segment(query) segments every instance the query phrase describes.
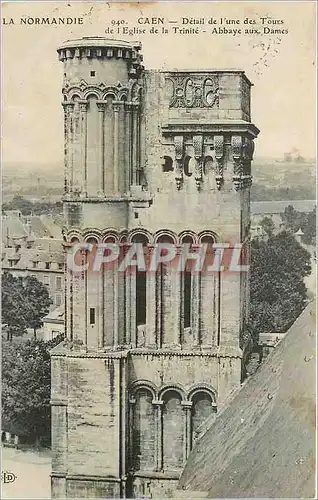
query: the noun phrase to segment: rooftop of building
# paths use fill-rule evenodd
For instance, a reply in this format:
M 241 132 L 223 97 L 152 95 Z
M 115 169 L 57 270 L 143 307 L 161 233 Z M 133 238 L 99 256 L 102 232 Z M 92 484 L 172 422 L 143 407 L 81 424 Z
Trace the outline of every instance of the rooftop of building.
M 65 311 L 64 305 L 61 305 L 46 315 L 43 319 L 43 323 L 56 323 L 63 324 L 64 322 L 64 309 Z
M 79 39 L 70 40 L 66 40 L 62 45 L 58 47 L 57 51 L 61 50 L 82 47 L 90 47 L 94 48 L 103 47 L 129 48 L 140 49 L 142 44 L 139 42 L 133 42 L 121 40 L 111 39 L 103 37 L 93 36 L 92 37 L 86 36 L 88 37 L 83 37 Z
M 316 390 L 316 359 L 315 354 L 316 336 L 315 305 L 310 303 L 278 345 L 259 368 L 216 416 L 196 443 L 180 479 L 179 487 L 183 489 L 205 491 L 209 498 L 251 497 L 256 498 L 315 498 L 315 434 L 316 414 L 315 410 Z

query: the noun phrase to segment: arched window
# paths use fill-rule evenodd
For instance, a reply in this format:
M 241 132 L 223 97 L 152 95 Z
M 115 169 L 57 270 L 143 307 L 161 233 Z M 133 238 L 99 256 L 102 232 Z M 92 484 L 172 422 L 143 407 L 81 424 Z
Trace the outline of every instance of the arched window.
M 132 438 L 133 469 L 137 470 L 154 470 L 156 465 L 155 456 L 155 441 L 156 437 L 155 414 L 155 408 L 152 403 L 153 397 L 151 391 L 146 388 L 140 388 L 135 394 L 134 415 L 133 421 Z
M 214 262 L 214 248 L 213 250 L 214 239 L 212 235 L 206 234 L 201 237 L 200 243 L 207 245 L 204 264 L 201 275 L 200 286 L 200 344 L 206 346 L 218 345 L 218 323 L 219 313 L 218 309 L 219 299 L 219 271 L 210 271 L 210 266 L 212 266 Z
M 212 413 L 216 411 L 216 408 L 211 397 L 211 395 L 204 391 L 200 391 L 195 393 L 192 399 L 192 404 L 191 427 L 191 447 L 192 447 L 197 437 L 200 426 L 209 418 Z
M 166 263 L 159 263 L 157 270 L 157 287 L 158 307 L 159 311 L 158 318 L 158 331 L 160 331 L 160 337 L 159 346 L 166 345 L 173 343 L 173 317 L 174 313 L 173 304 L 173 267 L 170 261 Z M 157 244 L 163 243 L 174 244 L 172 237 L 168 235 L 163 235 L 158 238 Z M 164 252 L 164 247 L 160 251 Z
M 183 462 L 184 430 L 185 422 L 184 411 L 181 404 L 181 396 L 176 390 L 169 390 L 164 394 L 163 399 L 164 403 L 163 408 L 162 422 L 163 440 L 163 468 L 165 471 L 170 470 L 177 470 L 183 467 Z
M 163 172 L 168 172 L 173 171 L 173 161 L 171 157 L 169 156 L 164 156 L 164 163 L 162 167 L 163 168 Z
M 135 289 L 136 305 L 135 303 L 136 319 L 136 324 L 137 330 L 141 331 L 137 334 L 137 341 L 137 345 L 144 345 L 144 334 L 139 327 L 146 324 L 147 297 L 147 274 L 145 270 L 141 270 L 137 268 L 136 272 Z M 133 243 L 141 244 L 145 255 L 146 255 L 147 251 L 147 247 L 148 241 L 147 237 L 143 234 L 135 234 L 132 239 Z
M 191 319 L 192 297 L 192 278 L 191 265 L 191 261 L 187 261 L 185 268 L 183 272 L 182 287 L 182 300 L 183 322 L 183 327 L 188 329 L 191 325 Z M 193 238 L 189 235 L 184 235 L 181 242 L 182 244 L 191 245 L 193 244 Z M 191 247 L 189 247 L 189 251 L 191 252 Z
M 87 192 L 91 195 L 96 195 L 100 188 L 100 180 L 97 167 L 99 160 L 98 154 L 100 146 L 98 140 L 99 142 L 99 117 L 97 105 L 96 103 L 98 99 L 94 94 L 90 94 L 87 98 L 88 103 L 87 106 L 87 138 L 86 161 L 87 165 L 86 172 L 86 180 Z

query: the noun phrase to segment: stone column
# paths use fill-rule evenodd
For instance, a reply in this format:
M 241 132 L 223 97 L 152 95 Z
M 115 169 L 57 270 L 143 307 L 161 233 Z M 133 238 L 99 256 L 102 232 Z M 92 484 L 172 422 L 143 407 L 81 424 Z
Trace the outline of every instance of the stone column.
M 119 191 L 119 101 L 113 101 L 114 121 L 113 144 L 113 167 L 114 171 L 113 176 L 114 195 L 118 195 Z
M 64 310 L 65 312 L 64 317 L 64 321 L 65 335 L 68 340 L 72 340 L 73 335 L 71 322 L 72 314 L 72 297 L 73 293 L 72 286 L 72 274 L 70 269 L 68 269 L 67 262 L 67 253 L 72 249 L 72 244 L 64 242 L 63 244 L 64 266 Z
M 147 281 L 146 286 L 147 286 L 146 297 L 146 304 L 147 308 L 146 315 L 146 346 L 150 347 L 155 348 L 157 347 L 156 342 L 156 318 L 157 314 L 156 291 L 156 272 L 148 270 L 146 277 Z M 149 252 L 149 261 L 151 262 L 153 247 L 148 246 Z
M 136 313 L 136 269 L 137 268 L 133 267 L 129 270 L 130 274 L 130 316 L 131 320 L 130 325 L 131 329 L 130 330 L 130 336 L 131 342 L 134 347 L 137 347 L 137 336 Z
M 201 315 L 200 311 L 201 293 L 201 272 L 195 270 L 192 275 L 192 282 L 193 286 L 192 287 L 193 297 L 192 301 L 191 328 L 195 347 L 199 347 L 200 343 L 200 319 Z
M 73 112 L 74 106 L 74 101 L 63 101 L 62 104 L 64 111 L 64 192 L 68 194 L 71 190 L 71 160 L 70 156 L 71 148 L 71 139 L 72 141 L 71 132 L 71 112 Z
M 152 403 L 156 408 L 156 471 L 158 472 L 162 471 L 163 467 L 163 436 L 162 421 L 163 401 L 157 400 L 153 400 Z
M 220 287 L 220 345 L 223 346 L 230 345 L 235 347 L 239 347 L 240 326 L 241 308 L 241 287 L 240 283 L 241 277 L 241 273 L 237 272 L 229 272 L 226 268 L 221 272 Z
M 125 190 L 128 192 L 132 183 L 132 112 L 132 107 L 130 103 L 125 103 L 125 150 L 126 172 L 125 170 L 126 185 Z
M 87 195 L 87 172 L 86 167 L 87 145 L 87 110 L 88 102 L 85 100 L 79 100 L 80 118 L 80 151 L 81 165 L 82 187 L 82 195 L 85 196 Z
M 70 327 L 72 332 L 73 340 L 80 341 L 86 346 L 87 344 L 87 290 L 86 279 L 87 281 L 86 271 L 76 272 L 71 271 L 72 274 L 71 279 L 72 283 L 71 296 L 71 310 Z M 86 261 L 86 250 L 83 249 L 78 252 L 80 256 L 80 265 L 85 267 Z M 76 264 L 79 264 L 78 260 Z
M 139 164 L 138 160 L 139 158 L 139 154 L 138 150 L 139 146 L 139 103 L 134 102 L 131 103 L 132 109 L 132 184 L 137 186 L 138 182 L 138 178 Z
M 190 401 L 182 401 L 181 404 L 184 411 L 185 424 L 184 427 L 184 459 L 183 457 L 184 464 L 188 458 L 189 454 L 191 450 L 191 416 L 192 402 Z
M 174 267 L 172 276 L 173 280 L 174 295 L 173 293 L 174 301 L 174 309 L 175 313 L 174 322 L 174 342 L 175 346 L 180 347 L 181 345 L 181 303 L 183 299 L 182 294 L 182 277 L 181 273 L 178 269 Z M 176 250 L 176 255 L 179 261 L 181 250 L 179 246 Z
M 99 310 L 98 319 L 98 347 L 99 349 L 103 348 L 104 344 L 104 313 L 105 309 L 104 304 L 104 268 L 105 267 L 101 266 L 99 271 L 98 272 L 98 312 Z
M 136 400 L 134 396 L 130 396 L 128 403 L 129 403 L 129 418 L 128 416 L 129 424 L 129 435 L 128 439 L 129 453 L 128 452 L 129 459 L 128 470 L 132 470 L 134 467 L 134 452 L 133 454 L 134 446 L 133 440 L 134 424 L 134 417 Z
M 98 144 L 99 151 L 98 164 L 98 175 L 100 186 L 99 184 L 98 195 L 103 197 L 105 193 L 104 168 L 104 115 L 106 103 L 105 101 L 98 101 L 96 102 L 98 109 L 99 118 L 98 131 L 98 139 L 99 137 Z
M 114 285 L 113 294 L 114 317 L 114 322 L 113 341 L 113 349 L 117 349 L 119 342 L 119 330 L 118 305 L 118 275 L 118 271 L 115 267 L 113 271 L 114 275 L 114 279 L 113 281 Z
M 131 333 L 131 282 L 130 271 L 125 270 L 125 305 L 126 311 L 125 320 L 126 340 L 126 344 L 130 346 L 132 344 Z

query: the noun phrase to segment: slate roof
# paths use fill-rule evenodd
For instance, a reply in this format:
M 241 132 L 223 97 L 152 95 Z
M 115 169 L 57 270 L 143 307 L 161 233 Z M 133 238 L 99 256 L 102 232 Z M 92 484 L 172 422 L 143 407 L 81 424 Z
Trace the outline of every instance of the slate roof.
M 239 497 L 250 498 L 306 498 L 315 497 L 315 426 L 316 422 L 315 403 L 316 380 L 315 335 L 316 328 L 314 304 L 310 303 L 282 340 L 252 377 L 248 379 L 243 387 L 215 418 L 210 427 L 197 442 L 191 453 L 180 479 L 179 488 L 206 491 L 209 498 Z

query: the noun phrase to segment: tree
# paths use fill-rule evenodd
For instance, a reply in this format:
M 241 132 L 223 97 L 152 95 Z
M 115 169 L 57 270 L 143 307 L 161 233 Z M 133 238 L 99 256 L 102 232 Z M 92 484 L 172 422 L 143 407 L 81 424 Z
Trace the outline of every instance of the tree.
M 2 279 L 1 293 L 2 309 L 2 324 L 6 325 L 7 335 L 7 340 L 12 340 L 13 336 L 20 336 L 26 333 L 27 323 L 27 319 L 25 307 L 26 303 L 23 287 L 22 279 L 17 278 L 8 272 L 4 272 Z
M 307 219 L 306 223 L 303 228 L 302 227 L 304 233 L 303 238 L 303 242 L 307 244 L 311 244 L 314 245 L 316 240 L 316 207 L 315 207 L 312 212 L 311 212 L 307 215 Z
M 274 234 L 275 230 L 275 225 L 272 219 L 272 218 L 265 216 L 267 217 L 264 217 L 260 223 L 260 224 L 268 236 L 270 237 Z
M 281 215 L 286 229 L 291 231 L 293 233 L 297 232 L 301 228 L 304 234 L 302 240 L 305 244 L 314 244 L 316 237 L 316 207 L 309 214 L 295 210 L 293 206 L 289 205 Z
M 32 212 L 32 206 L 33 206 L 32 202 L 19 195 L 16 195 L 11 201 L 3 204 L 3 207 L 2 205 L 3 210 L 19 210 L 22 214 L 23 215 L 30 215 Z
M 36 440 L 43 439 L 50 441 L 50 391 L 51 383 L 50 350 L 64 339 L 61 334 L 51 341 L 47 342 L 33 339 L 25 342 L 15 343 L 3 341 L 2 348 L 2 419 L 8 429 L 13 428 L 23 429 L 23 433 Z
M 260 332 L 285 332 L 299 315 L 307 302 L 307 292 L 303 278 L 311 273 L 310 254 L 295 239 L 293 235 L 285 231 L 264 241 L 253 241 L 251 255 L 250 306 L 250 328 L 256 339 Z
M 34 332 L 34 336 L 36 339 L 36 330 L 42 326 L 42 319 L 48 313 L 51 302 L 47 288 L 33 276 L 28 276 L 24 278 L 18 277 L 14 277 L 11 273 L 5 272 L 2 277 L 2 323 L 6 325 L 7 331 L 7 339 L 12 340 L 13 336 L 20 336 L 26 333 L 26 328 L 33 328 Z
M 25 294 L 27 301 L 26 320 L 29 328 L 33 328 L 34 334 L 34 338 L 36 338 L 36 330 L 42 326 L 42 321 L 43 317 L 47 315 L 52 301 L 49 296 L 48 290 L 45 285 L 44 285 L 33 276 L 27 276 L 24 280 L 24 286 Z

